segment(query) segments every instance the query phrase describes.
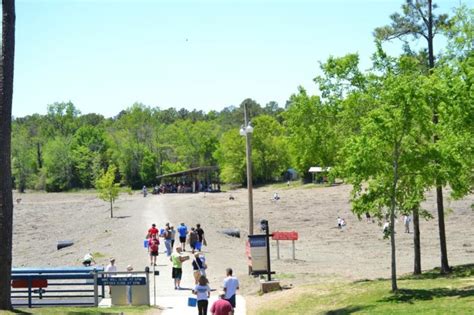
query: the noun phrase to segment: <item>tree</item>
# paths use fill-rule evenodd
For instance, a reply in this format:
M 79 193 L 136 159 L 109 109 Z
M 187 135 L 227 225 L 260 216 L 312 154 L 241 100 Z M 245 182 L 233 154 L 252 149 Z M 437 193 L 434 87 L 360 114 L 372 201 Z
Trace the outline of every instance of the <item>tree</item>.
M 289 155 L 288 151 L 287 140 L 284 134 L 284 129 L 275 118 L 267 115 L 260 115 L 253 120 L 254 130 L 252 137 L 252 151 L 253 177 L 256 182 L 267 183 L 279 178 L 289 167 Z
M 12 170 L 14 178 L 15 186 L 19 193 L 23 193 L 28 186 L 33 187 L 31 178 L 34 177 L 37 170 L 36 161 L 36 152 L 34 144 L 31 143 L 27 127 L 17 123 L 12 126 Z
M 2 24 L 2 53 L 0 61 L 0 240 L 0 309 L 9 311 L 12 307 L 10 298 L 11 290 L 12 242 L 13 205 L 12 198 L 11 161 L 11 132 L 13 83 L 15 46 L 15 0 L 2 0 L 2 11 L 3 15 Z
M 239 133 L 239 129 L 231 129 L 223 134 L 220 140 L 218 148 L 214 153 L 214 156 L 217 161 L 220 168 L 220 176 L 223 181 L 229 183 L 244 183 L 246 179 L 246 166 L 245 143 L 245 139 Z
M 384 75 L 370 84 L 367 90 L 368 98 L 373 104 L 373 108 L 362 121 L 360 133 L 352 135 L 344 147 L 343 153 L 346 158 L 340 168 L 345 177 L 353 186 L 352 196 L 353 210 L 358 215 L 368 212 L 374 213 L 379 217 L 383 217 L 382 209 L 388 209 L 388 214 L 390 225 L 391 263 L 391 271 L 392 291 L 397 291 L 395 237 L 395 216 L 407 202 L 406 196 L 410 197 L 414 195 L 409 189 L 410 185 L 404 185 L 402 180 L 412 177 L 419 169 L 420 161 L 426 161 L 425 151 L 419 149 L 419 143 L 429 141 L 431 133 L 430 126 L 431 110 L 426 100 L 425 92 L 427 88 L 426 80 L 415 71 L 413 58 L 402 57 L 395 69 L 388 69 Z
M 333 166 L 338 148 L 335 132 L 334 123 L 335 116 L 331 113 L 330 107 L 322 104 L 318 96 L 311 96 L 300 86 L 298 94 L 292 95 L 290 99 L 290 104 L 284 115 L 285 121 L 284 123 L 288 131 L 288 144 L 293 165 L 306 181 L 310 180 L 311 176 L 308 171 L 311 166 L 319 165 L 322 166 Z
M 46 144 L 44 150 L 44 172 L 46 176 L 46 191 L 53 192 L 66 191 L 74 187 L 74 162 L 71 147 L 71 139 L 69 138 L 58 136 Z
M 98 197 L 103 200 L 110 203 L 110 217 L 113 218 L 113 204 L 118 197 L 120 188 L 119 183 L 115 183 L 115 178 L 117 169 L 114 165 L 110 165 L 106 173 L 102 172 L 101 176 L 97 179 L 96 184 L 96 188 L 98 191 Z
M 405 41 L 405 45 L 409 46 L 406 40 L 409 36 L 418 39 L 421 37 L 426 40 L 428 48 L 428 66 L 431 73 L 435 66 L 434 47 L 434 36 L 449 26 L 447 14 L 443 14 L 436 16 L 432 12 L 437 6 L 432 4 L 432 0 L 406 0 L 406 3 L 402 6 L 403 14 L 395 13 L 391 15 L 392 25 L 377 28 L 375 31 L 376 38 L 383 40 L 389 40 L 397 38 Z M 448 260 L 444 218 L 444 210 L 442 186 L 442 179 L 438 177 L 436 181 L 437 207 L 439 232 L 441 257 L 441 273 L 449 273 L 450 271 Z M 432 101 L 433 115 L 432 119 L 434 124 L 437 124 L 439 120 L 438 111 L 438 104 Z M 439 135 L 435 134 L 433 138 L 434 142 L 438 141 Z

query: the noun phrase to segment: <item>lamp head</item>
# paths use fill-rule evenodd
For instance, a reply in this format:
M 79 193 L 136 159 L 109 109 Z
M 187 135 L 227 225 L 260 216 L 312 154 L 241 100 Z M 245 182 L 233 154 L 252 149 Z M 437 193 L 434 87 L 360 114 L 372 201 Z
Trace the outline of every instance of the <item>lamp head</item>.
M 246 133 L 253 133 L 254 129 L 252 126 L 250 120 L 249 122 L 245 129 Z
M 246 136 L 246 130 L 243 125 L 242 125 L 239 132 L 241 136 Z

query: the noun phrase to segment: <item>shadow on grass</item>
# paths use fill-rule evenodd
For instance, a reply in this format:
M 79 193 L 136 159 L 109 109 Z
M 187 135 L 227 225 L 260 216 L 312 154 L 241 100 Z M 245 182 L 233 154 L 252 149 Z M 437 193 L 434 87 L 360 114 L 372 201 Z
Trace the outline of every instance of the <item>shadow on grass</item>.
M 361 311 L 366 309 L 368 307 L 362 306 L 348 306 L 346 307 L 328 311 L 323 314 L 328 315 L 343 315 L 350 314 Z
M 450 278 L 461 278 L 470 277 L 474 276 L 474 264 L 467 264 L 451 267 L 451 272 L 448 274 L 442 274 L 439 267 L 422 273 L 421 275 L 408 275 L 399 278 L 402 280 L 406 280 L 427 279 Z
M 457 297 L 461 298 L 470 297 L 474 296 L 474 287 L 467 287 L 463 289 L 449 289 L 445 288 L 423 289 L 399 289 L 397 293 L 378 301 L 379 302 L 387 302 L 408 303 L 412 303 L 416 301 L 423 300 L 431 300 L 434 298 L 453 297 Z

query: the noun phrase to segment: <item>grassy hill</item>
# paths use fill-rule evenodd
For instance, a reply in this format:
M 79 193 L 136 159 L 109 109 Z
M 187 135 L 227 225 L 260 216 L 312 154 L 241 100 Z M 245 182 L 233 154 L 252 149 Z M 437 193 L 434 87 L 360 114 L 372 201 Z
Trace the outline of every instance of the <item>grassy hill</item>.
M 395 294 L 390 293 L 391 284 L 389 279 L 358 281 L 350 283 L 310 285 L 291 290 L 286 290 L 268 295 L 263 303 L 259 303 L 257 309 L 250 310 L 252 314 L 264 315 L 287 314 L 404 314 L 474 314 L 474 264 L 454 267 L 451 276 L 441 276 L 438 270 L 431 270 L 418 277 L 408 276 L 400 278 L 398 282 L 399 291 Z

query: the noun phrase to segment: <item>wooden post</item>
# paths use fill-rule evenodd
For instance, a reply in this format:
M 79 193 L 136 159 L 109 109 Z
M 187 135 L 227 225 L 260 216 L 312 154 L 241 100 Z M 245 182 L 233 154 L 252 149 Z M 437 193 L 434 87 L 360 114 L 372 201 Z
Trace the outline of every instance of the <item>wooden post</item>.
M 279 244 L 279 240 L 276 240 L 277 246 L 277 259 L 280 259 L 280 255 Z
M 292 240 L 292 255 L 294 261 L 295 259 L 295 240 Z

